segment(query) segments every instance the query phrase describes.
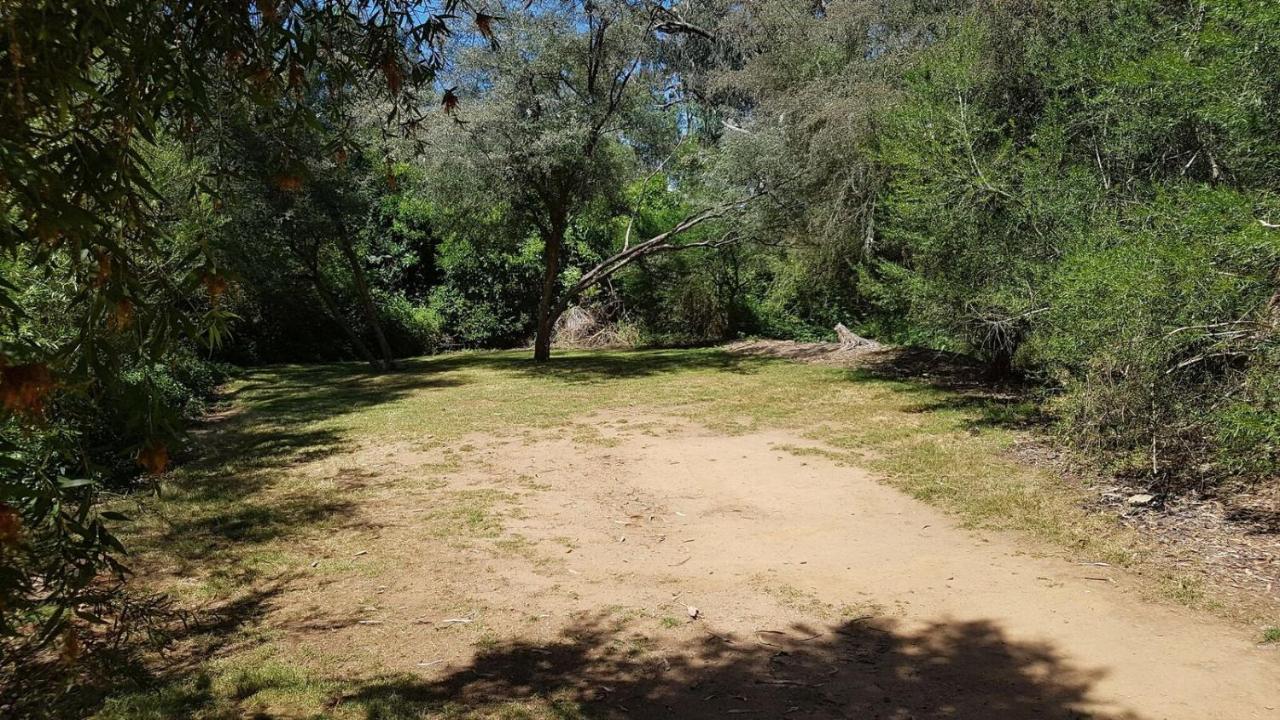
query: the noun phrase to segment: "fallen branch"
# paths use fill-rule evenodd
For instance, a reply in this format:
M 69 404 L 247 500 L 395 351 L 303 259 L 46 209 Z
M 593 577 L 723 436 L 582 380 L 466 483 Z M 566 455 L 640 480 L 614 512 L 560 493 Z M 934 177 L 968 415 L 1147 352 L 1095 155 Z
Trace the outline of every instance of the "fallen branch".
M 655 31 L 670 35 L 677 35 L 681 34 L 697 36 L 707 40 L 716 40 L 715 35 L 708 30 L 688 22 L 673 10 L 662 5 L 654 4 L 651 6 L 652 18 L 652 27 Z
M 881 344 L 873 340 L 859 336 L 854 333 L 841 323 L 838 323 L 834 329 L 840 344 L 842 350 L 869 349 L 877 349 L 881 347 Z
M 654 254 L 700 248 L 712 248 L 726 246 L 740 241 L 741 237 L 731 231 L 717 239 L 691 242 L 676 242 L 687 232 L 710 221 L 725 217 L 766 194 L 761 192 L 742 199 L 703 209 L 686 217 L 669 230 L 637 243 L 631 244 L 631 224 L 629 223 L 623 248 L 585 272 L 579 280 L 562 293 L 551 314 L 553 323 L 566 311 L 570 303 L 586 290 L 606 280 L 623 268 L 639 259 Z
M 1248 353 L 1240 351 L 1222 351 L 1224 352 L 1208 353 L 1202 354 L 1183 361 L 1168 369 L 1165 373 L 1167 375 L 1187 367 L 1210 359 L 1222 357 L 1247 357 Z
M 770 680 L 758 679 L 754 681 L 756 684 L 776 686 L 787 687 L 800 687 L 815 688 L 824 686 L 826 683 L 811 683 L 789 680 Z

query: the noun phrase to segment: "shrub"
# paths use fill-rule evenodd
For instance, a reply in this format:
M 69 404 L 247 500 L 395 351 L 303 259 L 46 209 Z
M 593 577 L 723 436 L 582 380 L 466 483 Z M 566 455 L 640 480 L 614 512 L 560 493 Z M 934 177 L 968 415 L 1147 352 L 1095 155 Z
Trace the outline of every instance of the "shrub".
M 1138 469 L 1169 480 L 1179 476 L 1199 482 L 1244 473 L 1258 475 L 1275 467 L 1276 413 L 1274 286 L 1271 273 L 1280 259 L 1280 234 L 1266 230 L 1255 220 L 1253 199 L 1238 192 L 1192 186 L 1170 190 L 1100 227 L 1064 258 L 1045 288 L 1049 309 L 1038 325 L 1026 358 L 1065 381 L 1065 393 L 1056 404 L 1072 440 L 1132 471 Z

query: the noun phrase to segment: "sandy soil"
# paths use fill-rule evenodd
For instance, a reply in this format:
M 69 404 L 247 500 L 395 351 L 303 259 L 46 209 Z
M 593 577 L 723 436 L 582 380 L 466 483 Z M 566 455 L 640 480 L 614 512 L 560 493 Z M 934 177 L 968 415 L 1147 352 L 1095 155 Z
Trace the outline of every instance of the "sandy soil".
M 1273 618 L 1280 612 L 1280 487 L 1235 488 L 1225 493 L 1198 493 L 1190 489 L 1184 494 L 1157 494 L 1153 503 L 1135 506 L 1126 501 L 1132 495 L 1153 492 L 1151 488 L 1131 479 L 1128 483 L 1114 477 L 1099 476 L 1091 463 L 1056 445 L 1049 437 L 1031 435 L 1022 439 L 1015 453 L 1020 460 L 1091 487 L 1095 495 L 1093 510 L 1115 516 L 1118 522 L 1136 529 L 1155 551 L 1159 567 L 1203 578 L 1216 600 L 1228 604 L 1229 613 L 1240 617 Z M 868 369 L 884 377 L 907 378 L 987 398 L 1017 398 L 1015 388 L 995 386 L 971 360 L 959 355 L 909 348 L 845 349 L 838 344 L 755 339 L 726 344 L 725 349 L 738 354 L 783 358 L 800 362 Z
M 332 659 L 354 677 L 379 667 L 402 675 L 361 689 L 361 695 L 446 700 L 473 707 L 524 696 L 585 702 L 592 717 L 643 718 L 783 717 L 792 718 L 1134 718 L 1170 720 L 1280 718 L 1280 654 L 1205 616 L 1142 600 L 1124 573 L 1108 566 L 1070 562 L 1001 534 L 973 531 L 863 472 L 802 451 L 806 443 L 784 433 L 725 436 L 655 418 L 601 417 L 546 436 L 470 439 L 456 473 L 408 493 L 402 480 L 441 460 L 440 450 L 371 446 L 341 460 L 356 483 L 379 494 L 379 502 L 362 503 L 350 522 L 363 541 L 352 571 L 323 572 L 336 558 L 326 557 L 277 599 L 268 621 L 294 649 Z M 429 533 L 449 501 L 475 505 L 457 518 L 471 533 L 462 538 Z

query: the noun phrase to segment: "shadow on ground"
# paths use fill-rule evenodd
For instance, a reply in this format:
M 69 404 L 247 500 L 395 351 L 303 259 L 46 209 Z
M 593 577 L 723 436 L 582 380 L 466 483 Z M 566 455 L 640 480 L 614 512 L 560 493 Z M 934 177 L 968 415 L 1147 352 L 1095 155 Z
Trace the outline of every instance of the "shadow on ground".
M 1264 508 L 1235 506 L 1227 510 L 1226 519 L 1240 528 L 1248 535 L 1280 535 L 1280 510 Z
M 660 651 L 636 652 L 653 643 L 603 617 L 579 618 L 554 642 L 503 642 L 485 649 L 471 663 L 437 678 L 402 676 L 355 680 L 277 676 L 238 683 L 229 697 L 208 664 L 269 609 L 275 595 L 286 590 L 290 579 L 245 577 L 244 554 L 269 541 L 353 515 L 358 510 L 344 500 L 300 487 L 283 497 L 262 497 L 282 468 L 341 451 L 348 440 L 320 422 L 426 390 L 466 384 L 469 368 L 545 376 L 569 383 L 590 383 L 692 370 L 747 373 L 782 360 L 703 350 L 612 353 L 561 353 L 543 365 L 516 353 L 468 353 L 407 361 L 401 371 L 378 375 L 354 364 L 251 371 L 235 394 L 247 410 L 214 420 L 200 438 L 202 453 L 173 479 L 175 491 L 158 541 L 180 549 L 173 552 L 194 567 L 222 567 L 252 589 L 224 606 L 184 620 L 181 629 L 157 640 L 185 640 L 183 654 L 155 661 L 155 646 L 138 637 L 93 653 L 101 678 L 136 688 L 154 688 L 138 717 L 274 717 L 255 703 L 260 691 L 334 687 L 325 708 L 311 707 L 309 717 L 336 714 L 382 720 L 420 718 L 434 714 L 492 716 L 526 705 L 534 717 L 703 718 L 745 717 L 1012 720 L 1084 718 L 1130 720 L 1132 715 L 1090 714 L 1090 689 L 1102 674 L 1071 666 L 1050 646 L 1015 641 L 990 622 L 947 622 L 908 632 L 888 620 L 863 619 L 832 628 L 783 627 L 746 637 L 715 636 L 704 629 L 702 639 Z M 80 708 L 94 708 L 110 686 L 85 682 L 60 698 Z M 906 365 L 854 370 L 878 379 L 910 380 Z
M 377 373 L 355 363 L 263 368 L 248 372 L 225 400 L 239 409 L 214 417 L 196 432 L 195 457 L 167 482 L 168 501 L 161 506 L 162 521 L 167 528 L 159 539 L 186 563 L 196 565 L 231 561 L 248 546 L 284 538 L 298 529 L 340 520 L 355 522 L 356 507 L 344 498 L 305 488 L 292 488 L 285 497 L 276 492 L 264 500 L 263 491 L 278 480 L 280 469 L 340 453 L 350 442 L 330 421 L 425 391 L 461 386 L 474 381 L 468 371 L 477 369 L 548 377 L 563 383 L 592 383 L 696 369 L 745 373 L 770 360 L 737 356 L 717 351 L 675 351 L 657 350 L 620 353 L 560 353 L 548 363 L 535 363 L 523 352 L 477 352 L 406 360 L 397 372 Z
M 195 432 L 194 458 L 166 483 L 167 494 L 159 512 L 166 529 L 160 539 L 186 561 L 207 564 L 210 560 L 230 559 L 231 551 L 282 538 L 320 522 L 352 517 L 356 509 L 350 501 L 324 493 L 297 488 L 285 496 L 259 500 L 262 491 L 279 479 L 277 471 L 292 465 L 319 460 L 344 450 L 349 440 L 324 422 L 429 389 L 462 385 L 463 379 L 422 372 L 377 374 L 360 365 L 349 364 L 263 369 L 248 372 L 240 385 L 223 399 L 240 404 L 236 411 L 214 416 Z
M 484 368 L 506 373 L 516 373 L 548 378 L 570 383 L 601 382 L 653 376 L 667 373 L 700 370 L 741 373 L 749 373 L 769 363 L 778 363 L 778 359 L 730 353 L 716 348 L 702 349 L 656 349 L 606 352 L 596 351 L 556 351 L 547 362 L 535 363 L 528 353 L 522 351 L 459 353 L 437 358 L 426 358 L 405 363 L 405 369 L 429 372 L 438 372 Z
M 456 385 L 463 380 L 429 373 L 376 374 L 355 363 L 318 366 L 258 369 L 246 372 L 234 390 L 223 397 L 233 410 L 215 414 L 195 429 L 182 465 L 159 486 L 156 498 L 146 491 L 127 510 L 146 527 L 124 528 L 129 550 L 136 556 L 159 550 L 164 564 L 145 573 L 216 584 L 231 598 L 193 611 L 179 610 L 170 598 L 136 589 L 114 594 L 104 587 L 102 607 L 81 607 L 107 620 L 106 624 L 83 624 L 83 650 L 69 667 L 55 645 L 23 665 L 21 672 L 0 657 L 0 717 L 84 717 L 106 696 L 123 687 L 166 686 L 198 674 L 198 668 L 217 656 L 242 629 L 253 626 L 292 579 L 272 568 L 267 573 L 249 559 L 268 544 L 325 526 L 355 526 L 358 507 L 347 499 L 304 486 L 281 489 L 278 484 L 283 468 L 338 453 L 348 440 L 323 422 L 426 389 Z M 198 692 L 188 699 L 194 708 L 203 702 Z
M 889 348 L 862 354 L 848 376 L 854 381 L 893 381 L 898 389 L 919 395 L 922 401 L 910 409 L 920 414 L 951 410 L 963 412 L 967 416 L 963 424 L 972 429 L 994 428 L 1013 429 L 1044 429 L 1049 421 L 1031 395 L 1031 387 L 1015 378 L 992 379 L 981 364 L 966 356 L 949 352 L 916 348 Z
M 360 708 L 357 716 L 383 720 L 416 718 L 448 708 L 487 717 L 489 712 L 523 703 L 546 709 L 551 717 L 681 718 L 691 720 L 732 717 L 809 718 L 999 720 L 1110 719 L 1137 720 L 1135 714 L 1107 714 L 1094 708 L 1089 689 L 1104 673 L 1072 667 L 1049 645 L 1012 641 L 992 622 L 943 622 L 906 633 L 889 620 L 859 619 L 826 630 L 800 626 L 760 632 L 751 637 L 716 636 L 706 630 L 703 638 L 671 653 L 630 654 L 606 618 L 580 620 L 553 643 L 508 643 L 484 652 L 471 664 L 434 681 L 400 678 L 366 684 L 331 699 L 330 705 Z
M 167 596 L 138 590 L 108 596 L 108 605 L 80 607 L 109 619 L 111 624 L 91 628 L 93 632 L 80 635 L 81 649 L 73 662 L 69 662 L 64 649 L 55 646 L 21 667 L 21 671 L 7 666 L 0 668 L 0 718 L 78 718 L 90 716 L 107 698 L 127 688 L 184 688 L 192 677 L 208 689 L 206 663 L 241 642 L 239 631 L 256 623 L 268 612 L 274 599 L 286 589 L 288 578 L 281 579 L 240 594 L 235 598 L 198 611 L 178 610 Z M 187 718 L 213 705 L 213 696 L 206 694 L 167 706 L 174 708 L 172 718 Z
M 239 386 L 225 397 L 230 401 L 245 400 L 250 403 L 253 415 L 277 425 L 287 426 L 296 423 L 309 423 L 362 410 L 372 406 L 394 401 L 417 391 L 462 385 L 466 380 L 454 376 L 441 377 L 439 371 L 450 369 L 443 362 L 426 359 L 406 361 L 402 370 L 385 373 L 373 372 L 363 365 L 351 363 L 303 366 L 279 366 L 263 368 L 247 372 Z

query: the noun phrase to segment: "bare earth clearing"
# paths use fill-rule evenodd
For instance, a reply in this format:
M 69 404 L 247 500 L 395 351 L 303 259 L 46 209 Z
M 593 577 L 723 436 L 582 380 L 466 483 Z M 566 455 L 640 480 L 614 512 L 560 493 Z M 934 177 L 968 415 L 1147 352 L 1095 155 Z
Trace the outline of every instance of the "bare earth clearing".
M 396 580 L 316 580 L 279 610 L 281 623 L 300 645 L 326 653 L 359 646 L 390 668 L 422 676 L 421 691 L 465 703 L 561 690 L 599 701 L 600 716 L 719 717 L 740 713 L 776 717 L 879 717 L 1048 718 L 1056 717 L 1265 718 L 1280 712 L 1280 657 L 1257 649 L 1249 639 L 1190 613 L 1144 605 L 1114 586 L 1127 578 L 1106 568 L 1033 558 L 1004 536 L 964 531 L 944 515 L 875 481 L 867 472 L 786 451 L 800 441 L 777 433 L 729 437 L 679 428 L 650 434 L 654 425 L 620 418 L 590 418 L 616 446 L 586 447 L 565 438 L 534 443 L 472 438 L 485 470 L 455 475 L 448 486 L 453 491 L 503 494 L 504 530 L 521 538 L 517 549 L 482 543 L 445 559 L 416 550 L 413 518 L 427 509 L 411 500 L 363 518 L 381 529 L 368 545 L 371 557 L 402 569 Z M 357 461 L 373 481 L 404 472 L 405 451 L 371 447 Z
M 468 432 L 446 443 L 366 436 L 333 452 L 297 456 L 286 472 L 311 482 L 325 503 L 291 510 L 327 523 L 289 536 L 287 554 L 237 559 L 234 566 L 270 566 L 252 582 L 260 602 L 248 633 L 220 652 L 244 666 L 289 664 L 267 681 L 246 670 L 230 692 L 238 715 L 343 717 L 862 718 L 1121 718 L 1206 720 L 1280 717 L 1280 654 L 1236 626 L 1192 610 L 1143 598 L 1133 575 L 1106 563 L 1067 558 L 1023 534 L 973 527 L 888 485 L 873 469 L 884 448 L 860 449 L 865 462 L 832 459 L 808 432 L 746 423 L 736 432 L 684 410 L 665 412 L 631 406 L 582 412 L 557 426 Z M 117 704 L 105 715 L 125 718 L 136 705 Z M 175 576 L 202 575 L 180 562 L 168 568 Z M 176 706 L 198 713 L 202 700 L 184 697 Z M 274 503 L 270 484 L 257 497 Z

